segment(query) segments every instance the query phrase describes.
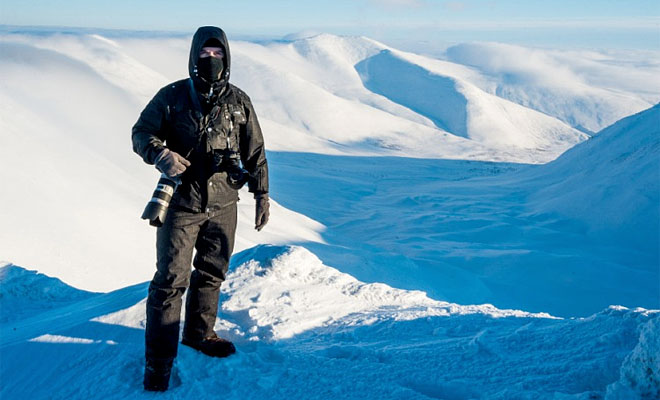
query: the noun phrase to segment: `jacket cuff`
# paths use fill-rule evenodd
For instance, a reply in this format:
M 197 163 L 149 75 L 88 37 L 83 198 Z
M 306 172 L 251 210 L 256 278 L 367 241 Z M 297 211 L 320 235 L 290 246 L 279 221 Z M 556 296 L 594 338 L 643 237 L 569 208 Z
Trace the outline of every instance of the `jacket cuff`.
M 154 164 L 156 165 L 169 153 L 169 149 L 165 148 L 163 148 L 154 160 Z
M 253 173 L 251 173 L 248 182 L 249 191 L 253 193 L 268 193 L 269 189 L 268 174 L 268 165 L 266 161 Z
M 155 165 L 159 160 L 160 162 L 159 157 L 164 156 L 163 151 L 167 148 L 164 146 L 159 144 L 155 144 L 155 145 L 150 146 L 147 151 L 147 156 L 144 160 L 149 164 Z

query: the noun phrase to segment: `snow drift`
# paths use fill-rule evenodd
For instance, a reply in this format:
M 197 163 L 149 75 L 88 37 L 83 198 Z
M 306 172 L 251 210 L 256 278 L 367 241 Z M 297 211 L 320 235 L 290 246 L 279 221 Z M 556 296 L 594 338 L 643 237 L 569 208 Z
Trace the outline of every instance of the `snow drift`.
M 655 399 L 660 398 L 660 328 L 657 317 L 641 325 L 639 342 L 633 350 L 626 358 L 621 366 L 620 377 L 618 381 L 608 386 L 605 398 L 606 400 L 643 398 L 644 399 Z

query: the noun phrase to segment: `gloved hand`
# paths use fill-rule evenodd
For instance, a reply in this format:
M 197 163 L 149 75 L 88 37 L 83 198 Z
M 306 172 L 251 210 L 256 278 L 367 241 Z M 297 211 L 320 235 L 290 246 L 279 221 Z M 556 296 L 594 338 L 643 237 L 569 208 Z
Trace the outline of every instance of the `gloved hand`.
M 255 230 L 259 231 L 267 224 L 269 217 L 269 198 L 268 193 L 259 193 L 255 195 L 256 208 L 255 211 Z
M 175 177 L 181 174 L 191 165 L 189 161 L 182 156 L 175 152 L 165 148 L 156 158 L 155 162 L 156 164 L 156 168 L 161 172 L 166 174 L 171 177 Z

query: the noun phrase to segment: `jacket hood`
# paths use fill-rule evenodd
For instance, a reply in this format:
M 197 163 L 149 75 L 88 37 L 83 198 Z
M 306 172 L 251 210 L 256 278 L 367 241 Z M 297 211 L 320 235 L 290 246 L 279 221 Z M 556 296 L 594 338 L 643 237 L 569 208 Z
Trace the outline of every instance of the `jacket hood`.
M 211 39 L 215 39 L 219 41 L 224 49 L 225 55 L 225 69 L 221 77 L 220 86 L 224 86 L 228 83 L 230 74 L 230 50 L 226 36 L 223 30 L 217 27 L 209 26 L 200 27 L 195 33 L 192 40 L 189 58 L 189 73 L 194 82 L 199 80 L 196 75 L 196 66 L 199 54 L 205 42 Z

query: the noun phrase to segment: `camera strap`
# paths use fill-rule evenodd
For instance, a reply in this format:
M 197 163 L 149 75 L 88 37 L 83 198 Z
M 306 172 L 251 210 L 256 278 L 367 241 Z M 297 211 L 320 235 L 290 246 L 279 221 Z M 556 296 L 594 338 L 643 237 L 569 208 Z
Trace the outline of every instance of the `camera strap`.
M 189 87 L 189 91 L 190 97 L 194 107 L 199 114 L 203 114 L 203 110 L 200 102 L 198 96 L 196 89 L 194 88 L 194 84 L 192 78 L 188 78 Z
M 213 128 L 217 119 L 221 112 L 221 107 L 217 104 L 214 105 L 209 114 L 204 115 L 203 110 L 192 79 L 188 79 L 189 87 L 189 92 L 192 103 L 197 112 L 197 114 L 201 116 L 200 123 L 200 134 L 198 135 L 198 139 L 194 146 L 188 151 L 184 158 L 188 159 L 188 158 L 195 150 L 199 148 L 205 137 Z M 204 151 L 205 154 L 208 151 Z

